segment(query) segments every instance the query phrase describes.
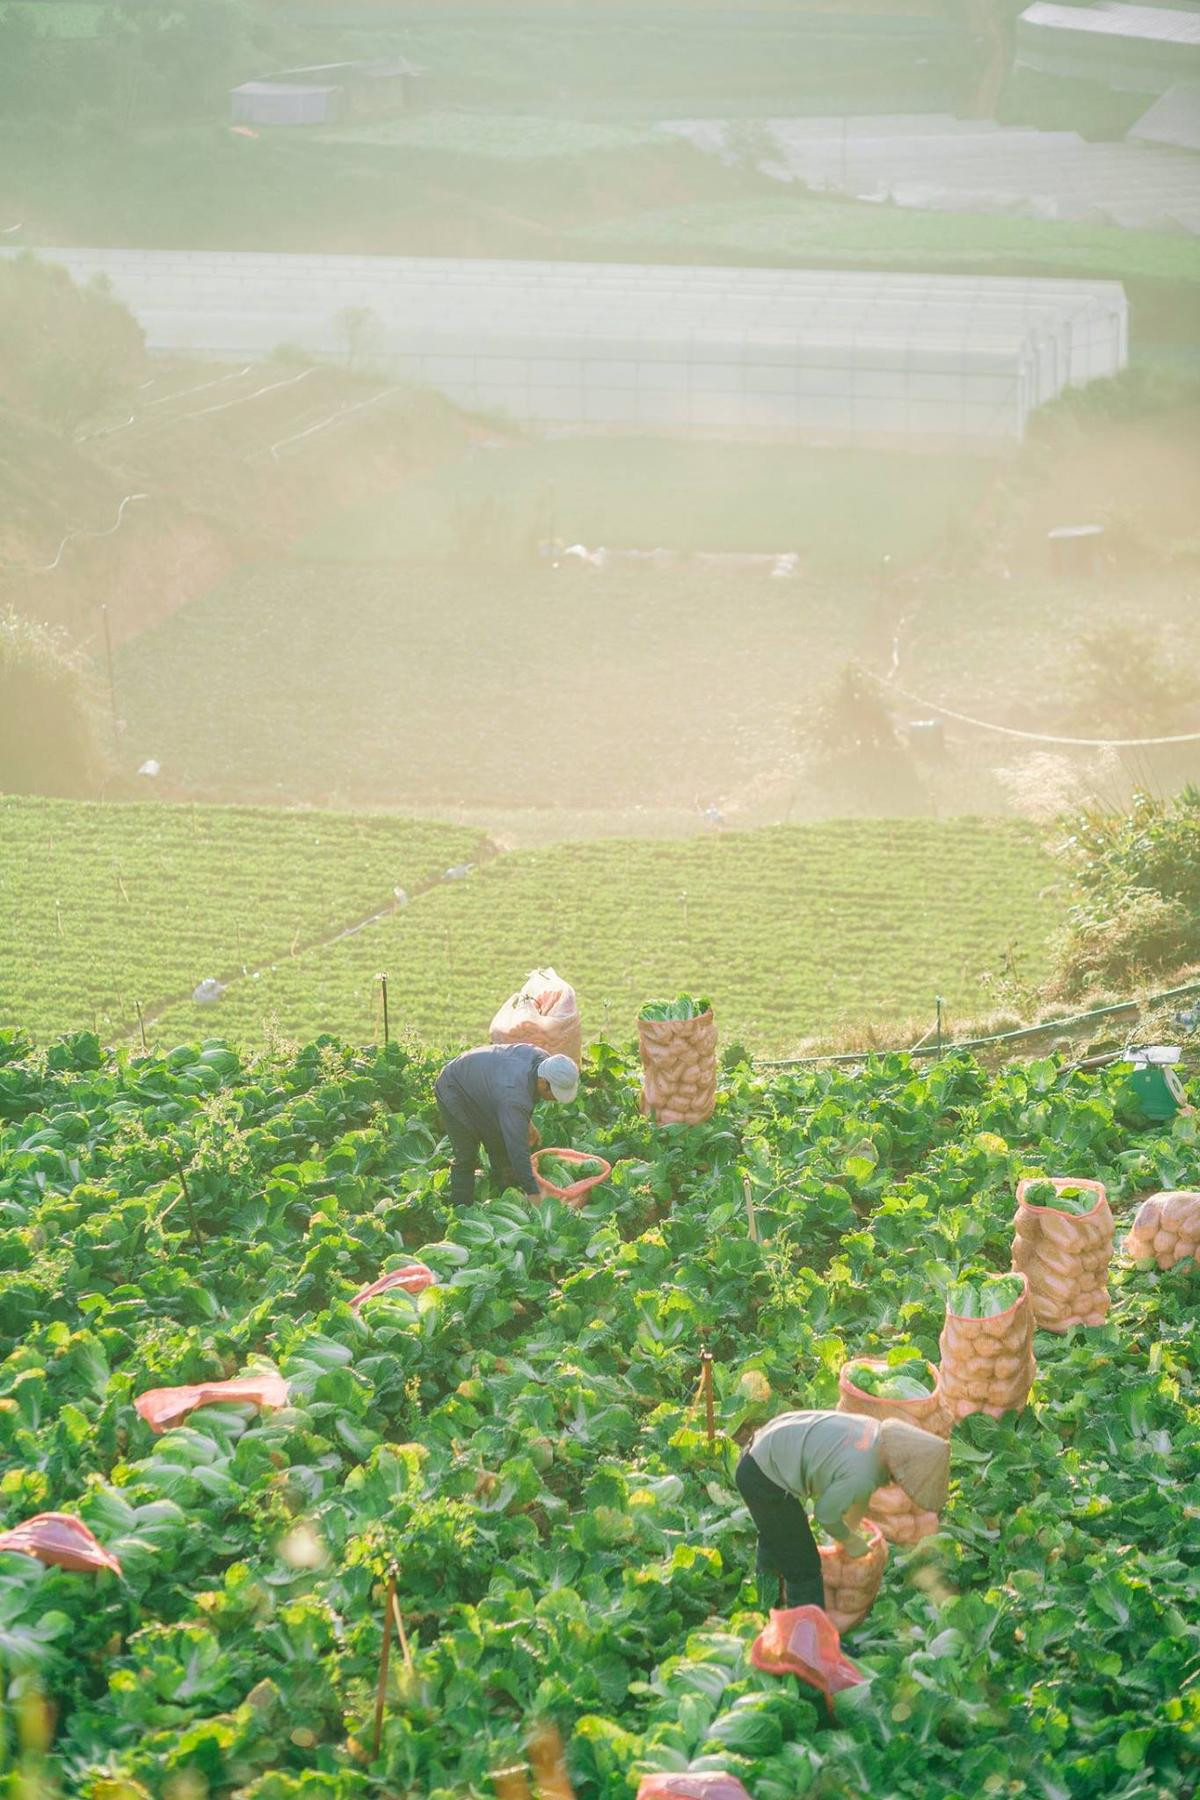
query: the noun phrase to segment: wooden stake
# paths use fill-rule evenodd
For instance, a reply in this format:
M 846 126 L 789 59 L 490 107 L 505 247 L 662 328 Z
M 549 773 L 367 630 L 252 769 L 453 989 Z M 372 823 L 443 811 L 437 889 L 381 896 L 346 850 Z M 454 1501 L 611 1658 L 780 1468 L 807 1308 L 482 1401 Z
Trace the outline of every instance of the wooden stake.
M 142 1053 L 147 1055 L 148 1051 L 143 1013 L 140 1001 L 135 1000 L 135 1005 L 138 1021 L 141 1041 Z
M 376 1760 L 380 1753 L 382 1729 L 390 1651 L 390 1644 L 395 1598 L 395 1576 L 393 1572 L 388 1578 L 383 1631 L 374 1717 L 372 1760 Z
M 752 1242 L 760 1242 L 749 1177 L 743 1177 L 743 1184 L 744 1197 L 747 1215 L 749 1236 Z
M 406 1670 L 410 1676 L 414 1673 L 414 1664 L 398 1601 L 393 1590 L 392 1599 L 392 1608 L 397 1635 L 405 1662 Z
M 705 1402 L 707 1439 L 710 1448 L 715 1444 L 715 1427 L 713 1385 L 713 1355 L 706 1347 L 701 1353 L 702 1369 L 702 1379 Z
M 177 1159 L 177 1167 L 180 1181 L 188 1212 L 191 1232 L 197 1247 L 202 1246 L 204 1241 L 199 1229 L 194 1207 L 182 1161 Z
M 389 1007 L 388 1000 L 388 977 L 386 973 L 381 973 L 378 977 L 382 990 L 384 1044 L 386 1048 L 390 1041 Z

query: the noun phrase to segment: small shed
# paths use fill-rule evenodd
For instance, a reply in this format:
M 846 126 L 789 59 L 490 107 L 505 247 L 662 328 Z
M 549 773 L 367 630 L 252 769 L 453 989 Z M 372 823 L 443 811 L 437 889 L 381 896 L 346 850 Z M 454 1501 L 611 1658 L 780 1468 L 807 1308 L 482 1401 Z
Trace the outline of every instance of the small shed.
M 296 126 L 332 123 L 344 117 L 345 109 L 344 89 L 336 85 L 314 85 L 276 81 L 250 81 L 233 89 L 231 95 L 233 121 L 238 124 Z
M 267 78 L 246 82 L 231 91 L 233 122 L 251 125 L 306 125 L 363 120 L 407 111 L 413 103 L 416 81 L 423 71 L 403 58 L 387 60 L 351 61 L 308 66 L 285 71 Z

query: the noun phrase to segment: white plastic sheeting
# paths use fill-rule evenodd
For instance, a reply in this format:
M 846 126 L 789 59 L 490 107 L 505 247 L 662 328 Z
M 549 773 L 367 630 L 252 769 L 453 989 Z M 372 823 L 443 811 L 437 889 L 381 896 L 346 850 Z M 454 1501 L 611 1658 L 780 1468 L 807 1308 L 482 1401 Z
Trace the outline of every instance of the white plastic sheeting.
M 40 253 L 65 265 L 80 282 L 102 274 L 143 325 L 151 349 L 250 359 L 289 342 L 316 356 L 347 355 L 347 317 L 370 319 L 374 361 L 401 378 L 430 385 L 468 409 L 503 413 L 526 423 L 558 428 L 645 429 L 842 442 L 893 441 L 995 447 L 1022 437 L 1030 413 L 1071 386 L 1116 373 L 1128 359 L 1125 292 L 1117 283 L 709 267 L 55 249 Z
M 1161 229 L 1200 233 L 1200 161 L 1175 149 L 1142 142 L 1091 142 L 1070 131 L 1042 131 L 937 115 L 764 119 L 760 170 L 780 180 L 803 182 L 808 188 L 921 210 L 983 212 L 1042 219 L 1104 222 L 1137 229 Z M 741 128 L 736 120 L 682 119 L 663 127 L 731 163 L 740 157 Z
M 1117 89 L 1158 93 L 1178 81 L 1195 79 L 1200 70 L 1200 15 L 1189 9 L 1125 3 L 1121 0 L 1099 0 L 1088 6 L 1055 4 L 1037 0 L 1019 16 L 1017 31 L 1018 63 L 1050 74 L 1105 81 Z

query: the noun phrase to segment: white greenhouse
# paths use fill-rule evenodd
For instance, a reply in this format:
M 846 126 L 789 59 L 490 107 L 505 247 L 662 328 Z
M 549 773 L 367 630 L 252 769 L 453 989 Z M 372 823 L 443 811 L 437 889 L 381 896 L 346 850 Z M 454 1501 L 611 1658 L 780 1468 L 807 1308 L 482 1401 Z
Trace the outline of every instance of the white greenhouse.
M 462 406 L 553 429 L 644 430 L 815 441 L 998 448 L 1022 438 L 1030 413 L 1069 387 L 1116 374 L 1127 361 L 1127 307 L 1119 283 L 742 268 L 181 252 L 43 250 L 82 282 L 101 274 L 139 319 L 152 349 L 253 360 L 286 343 L 330 359 L 368 345 L 373 371 L 432 386 Z

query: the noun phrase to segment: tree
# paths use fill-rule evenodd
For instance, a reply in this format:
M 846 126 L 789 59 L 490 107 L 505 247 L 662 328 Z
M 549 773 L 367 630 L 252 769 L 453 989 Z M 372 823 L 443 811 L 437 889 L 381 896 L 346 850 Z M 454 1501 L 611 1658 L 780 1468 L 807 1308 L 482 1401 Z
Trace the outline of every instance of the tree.
M 127 398 L 143 373 L 144 335 L 128 311 L 113 298 L 106 282 L 99 278 L 81 288 L 61 266 L 26 255 L 0 265 L 0 340 L 6 348 L 0 367 L 0 402 L 65 434 Z
M 105 767 L 100 746 L 100 707 L 90 666 L 61 631 L 10 610 L 0 615 L 0 792 L 73 797 L 94 793 Z

